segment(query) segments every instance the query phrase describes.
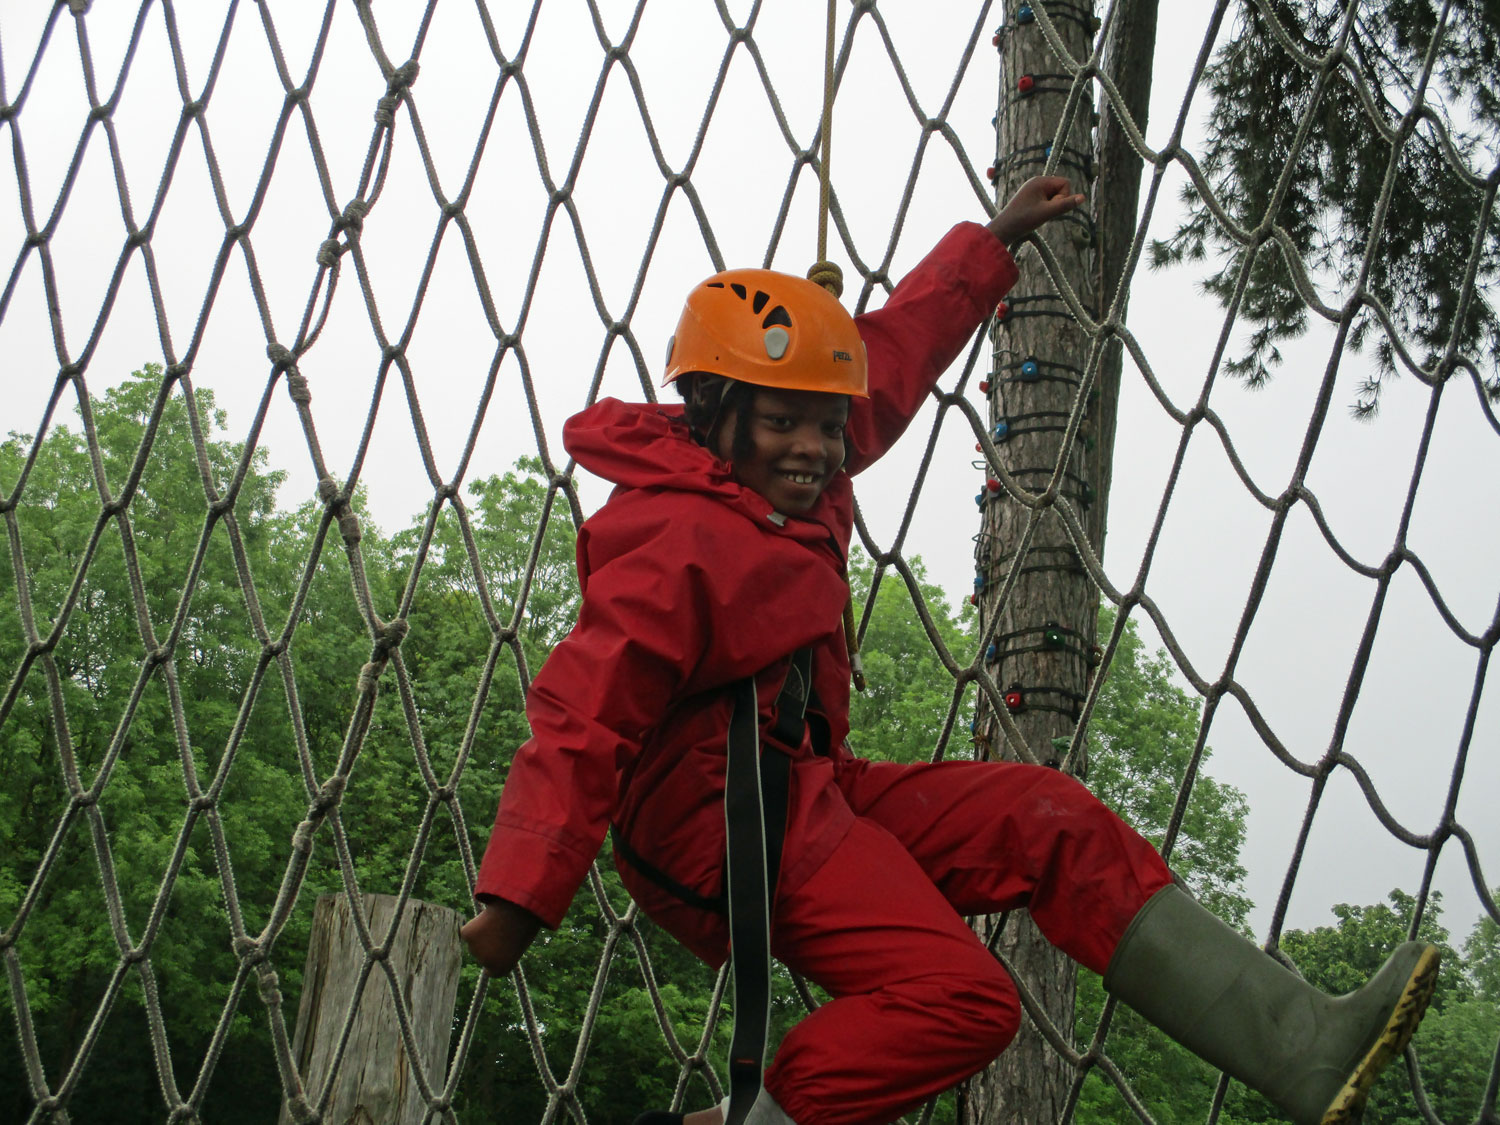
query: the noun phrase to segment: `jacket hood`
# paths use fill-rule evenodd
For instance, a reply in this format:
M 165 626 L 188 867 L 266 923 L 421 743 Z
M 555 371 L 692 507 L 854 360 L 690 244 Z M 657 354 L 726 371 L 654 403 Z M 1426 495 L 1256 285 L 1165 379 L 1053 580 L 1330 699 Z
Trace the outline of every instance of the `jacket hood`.
M 760 523 L 774 514 L 770 502 L 735 479 L 730 466 L 691 438 L 681 405 L 630 403 L 607 397 L 569 419 L 564 428 L 564 448 L 579 464 L 590 472 L 621 487 L 635 489 L 665 489 L 713 495 Z M 839 528 L 852 522 L 852 489 L 846 473 L 837 473 L 814 507 L 805 517 L 785 519 L 785 531 L 800 538 L 833 534 L 842 552 L 847 548 L 847 534 L 839 535 Z

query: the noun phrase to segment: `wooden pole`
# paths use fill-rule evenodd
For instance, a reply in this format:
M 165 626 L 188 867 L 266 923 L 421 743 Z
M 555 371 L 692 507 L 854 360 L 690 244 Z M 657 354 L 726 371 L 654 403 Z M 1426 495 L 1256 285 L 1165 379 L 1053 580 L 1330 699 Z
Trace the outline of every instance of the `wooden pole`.
M 332 1125 L 420 1125 L 428 1109 L 415 1077 L 415 1066 L 403 1042 L 387 976 L 379 964 L 371 964 L 322 1122 Z M 316 1104 L 334 1062 L 347 1014 L 367 962 L 345 895 L 322 895 L 316 902 L 292 1051 L 308 1102 Z M 409 899 L 386 956 L 408 1005 L 419 1064 L 430 1088 L 443 1086 L 461 963 L 460 916 L 451 909 Z M 393 895 L 365 894 L 361 897 L 372 941 L 378 942 L 389 931 L 398 899 Z M 279 1125 L 292 1125 L 290 1106 L 284 1101 Z

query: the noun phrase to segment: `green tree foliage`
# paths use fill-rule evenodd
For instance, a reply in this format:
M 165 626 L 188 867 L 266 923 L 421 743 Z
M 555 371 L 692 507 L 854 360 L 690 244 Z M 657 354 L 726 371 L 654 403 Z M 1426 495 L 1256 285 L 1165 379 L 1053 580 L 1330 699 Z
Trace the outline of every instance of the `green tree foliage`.
M 48 1081 L 55 1090 L 82 1044 L 122 954 L 111 932 L 92 837 L 84 815 L 67 821 L 55 863 L 41 867 L 68 806 L 63 766 L 69 747 L 84 788 L 108 770 L 99 805 L 132 943 L 142 940 L 170 859 L 188 820 L 185 768 L 205 787 L 227 766 L 217 807 L 248 932 L 264 930 L 312 791 L 334 772 L 344 754 L 361 668 L 371 655 L 371 631 L 354 595 L 348 549 L 322 504 L 281 511 L 266 454 L 226 442 L 211 393 L 195 392 L 196 423 L 180 387 L 163 396 L 161 369 L 153 364 L 89 405 L 105 481 L 118 497 L 141 465 L 128 509 L 136 567 L 133 574 L 117 521 L 100 516 L 103 503 L 81 427 L 54 426 L 39 445 L 19 434 L 0 444 L 0 494 L 25 481 L 12 517 L 39 634 L 72 605 L 54 653 L 67 725 L 61 737 L 42 662 L 33 658 L 0 725 L 0 927 L 11 933 L 27 893 L 36 892 L 14 946 Z M 392 538 L 380 533 L 357 493 L 358 553 L 376 614 L 411 625 L 399 654 L 411 691 L 400 691 L 392 661 L 336 818 L 361 888 L 390 893 L 402 886 L 430 800 L 415 746 L 439 785 L 464 766 L 458 793 L 473 854 L 482 852 L 509 760 L 526 735 L 518 661 L 534 671 L 577 613 L 571 519 L 553 507 L 537 465 L 525 461 L 513 471 L 469 484 L 467 540 L 452 506 L 445 506 L 423 547 L 424 518 Z M 179 1091 L 192 1089 L 237 970 L 208 815 L 200 816 L 185 838 L 183 863 L 148 951 Z M 677 1079 L 634 957 L 618 958 L 606 983 L 581 1094 L 596 1121 L 629 1121 L 642 1104 L 665 1104 Z M 138 976 L 129 972 L 68 1103 L 76 1116 L 115 1122 L 160 1121 L 163 1103 Z M 585 890 L 563 928 L 541 940 L 526 961 L 544 1051 L 556 1074 L 569 1071 L 606 929 L 592 895 Z M 545 1100 L 513 987 L 492 982 L 459 1099 L 474 1119 L 536 1120 Z M 241 995 L 202 1110 L 207 1121 L 273 1121 L 280 1098 L 266 1015 L 253 987 Z M 295 1020 L 313 900 L 342 888 L 331 819 L 318 834 L 297 907 L 272 950 L 288 1021 Z M 644 923 L 667 1013 L 682 1040 L 695 1046 L 706 1018 L 713 974 Z M 262 653 L 225 519 L 208 532 L 195 584 L 188 577 L 210 514 L 203 473 L 221 496 L 240 473 L 233 519 L 252 596 L 273 637 L 295 616 L 288 653 L 296 681 L 290 695 L 274 663 L 257 682 Z M 469 894 L 453 823 L 440 805 L 413 876 L 414 894 L 466 910 Z M 7 685 L 26 660 L 19 582 L 9 550 L 0 555 L 0 664 Z M 32 1104 L 14 1029 L 0 1046 L 0 1120 L 25 1120 Z M 144 667 L 143 613 L 160 645 L 182 618 L 172 662 L 186 733 L 179 741 L 164 669 Z M 601 876 L 617 911 L 627 902 L 607 862 Z M 15 996 L 0 989 L 0 1018 L 14 1028 Z M 478 982 L 477 968 L 465 966 L 466 996 Z M 305 775 L 297 746 L 305 742 L 311 766 Z M 203 469 L 191 435 L 203 434 Z
M 1391 0 L 1355 7 L 1332 0 L 1274 0 L 1265 6 L 1245 0 L 1229 40 L 1220 47 L 1204 78 L 1213 99 L 1201 169 L 1230 217 L 1251 231 L 1265 221 L 1279 189 L 1285 193 L 1273 218 L 1316 279 L 1349 286 L 1372 251 L 1366 286 L 1389 310 L 1399 336 L 1413 343 L 1417 361 L 1431 364 L 1452 338 L 1484 368 L 1481 376 L 1491 397 L 1500 399 L 1500 323 L 1488 294 L 1500 268 L 1500 230 L 1481 182 L 1494 163 L 1500 131 L 1500 7 L 1496 0 L 1450 6 L 1433 0 Z M 1223 254 L 1206 287 L 1229 305 L 1247 253 L 1255 255 L 1241 314 L 1252 329 L 1248 351 L 1229 368 L 1256 384 L 1281 360 L 1276 344 L 1302 334 L 1309 312 L 1293 285 L 1294 271 L 1277 241 L 1264 240 L 1247 249 L 1229 237 L 1194 185 L 1183 190 L 1192 214 L 1171 239 L 1153 244 L 1152 261 L 1157 266 Z M 1426 109 L 1397 156 L 1390 204 L 1378 237 L 1373 234 L 1392 152 L 1389 139 L 1411 106 L 1441 16 L 1446 18 L 1431 80 L 1421 91 Z M 1394 348 L 1368 307 L 1361 312 L 1350 339 L 1356 347 L 1373 337 L 1378 370 L 1360 389 L 1354 413 L 1369 414 L 1378 406 L 1381 377 L 1395 371 Z M 1307 56 L 1322 58 L 1340 41 L 1348 14 L 1354 13 L 1344 58 L 1318 96 L 1322 74 L 1294 62 L 1282 37 Z M 1475 286 L 1462 325 L 1455 324 L 1471 248 L 1485 221 Z M 1304 118 L 1307 135 L 1294 152 Z
M 955 682 L 933 647 L 911 595 L 900 574 L 893 569 L 884 573 L 864 634 L 861 654 L 868 681 L 867 691 L 852 695 L 850 707 L 850 743 L 856 753 L 866 757 L 906 762 L 930 760 L 952 703 Z M 922 560 L 916 556 L 909 565 L 936 632 L 957 661 L 964 662 L 971 658 L 969 625 L 953 613 L 944 591 L 929 581 Z M 867 599 L 874 573 L 874 563 L 856 546 L 851 552 L 848 574 L 857 607 Z M 967 717 L 961 710 L 954 728 L 967 738 Z M 950 739 L 949 754 L 955 753 L 954 742 Z
M 235 976 L 208 816 L 188 828 L 187 770 L 206 787 L 230 750 L 241 698 L 260 657 L 224 521 L 208 536 L 193 597 L 183 606 L 184 587 L 207 522 L 208 508 L 187 401 L 177 392 L 162 402 L 154 439 L 146 440 L 161 384 L 159 368 L 151 367 L 92 406 L 100 459 L 96 468 L 78 431 L 55 425 L 26 469 L 33 440 L 14 433 L 0 445 L 0 489 L 9 494 L 27 473 L 12 527 L 38 632 L 45 637 L 64 614 L 67 623 L 53 655 L 63 708 L 54 710 L 42 659 L 17 683 L 27 645 L 20 621 L 20 579 L 9 551 L 0 563 L 0 666 L 18 690 L 0 729 L 0 915 L 8 932 L 32 883 L 38 888 L 15 947 L 45 1067 L 54 1090 L 82 1043 L 122 952 L 111 931 L 98 865 L 101 854 L 118 880 L 130 943 L 144 941 L 168 864 L 181 844 L 184 861 L 150 948 L 153 978 L 167 1022 L 177 1083 L 189 1089 Z M 306 807 L 284 743 L 258 737 L 263 723 L 275 726 L 273 690 L 252 713 L 215 815 L 234 851 L 241 888 L 252 888 L 285 860 L 285 840 Z M 83 1114 L 125 1120 L 161 1109 L 138 976 L 129 973 L 72 1099 Z M 251 574 L 266 570 L 279 529 L 273 498 L 280 479 L 256 453 L 239 488 L 235 520 Z M 276 1079 L 244 1009 L 231 1026 L 226 1049 L 241 1063 L 225 1070 L 215 1096 L 263 1105 L 258 1089 Z M 244 459 L 244 449 L 221 440 L 211 394 L 199 391 L 196 402 L 208 477 L 222 490 Z M 0 1064 L 0 1118 L 24 1121 L 30 1101 L 14 1033 Z M 189 722 L 179 736 L 165 670 L 145 671 L 147 619 L 157 645 L 166 641 L 179 614 L 183 624 L 174 651 L 175 689 Z M 85 815 L 66 816 L 70 800 L 63 778 L 74 765 L 85 789 L 108 777 L 97 807 L 108 835 L 96 841 Z M 141 472 L 128 506 L 134 540 L 101 515 L 103 481 L 115 498 L 125 493 L 137 464 Z M 0 1003 L 12 1021 L 14 998 L 8 989 Z M 55 861 L 42 869 L 60 823 Z

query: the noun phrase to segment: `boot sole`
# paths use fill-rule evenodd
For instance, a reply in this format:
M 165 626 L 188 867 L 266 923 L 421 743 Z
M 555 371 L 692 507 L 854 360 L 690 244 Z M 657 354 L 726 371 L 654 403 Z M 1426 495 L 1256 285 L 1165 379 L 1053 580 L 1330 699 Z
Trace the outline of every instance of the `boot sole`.
M 1320 1125 L 1356 1125 L 1361 1121 L 1369 1093 L 1380 1073 L 1393 1058 L 1403 1052 L 1417 1029 L 1435 989 L 1440 955 L 1436 946 L 1429 946 L 1420 956 L 1383 1030 L 1323 1115 Z

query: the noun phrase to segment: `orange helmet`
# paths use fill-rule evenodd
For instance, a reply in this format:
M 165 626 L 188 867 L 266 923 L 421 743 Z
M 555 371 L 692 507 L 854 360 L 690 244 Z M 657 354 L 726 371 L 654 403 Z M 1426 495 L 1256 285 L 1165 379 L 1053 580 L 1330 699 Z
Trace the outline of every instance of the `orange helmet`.
M 673 339 L 669 341 L 664 385 L 689 372 L 705 372 L 756 385 L 778 389 L 814 391 L 868 397 L 866 351 L 852 318 L 832 294 L 810 280 L 765 269 L 741 269 L 721 272 L 701 283 L 689 294 Z

